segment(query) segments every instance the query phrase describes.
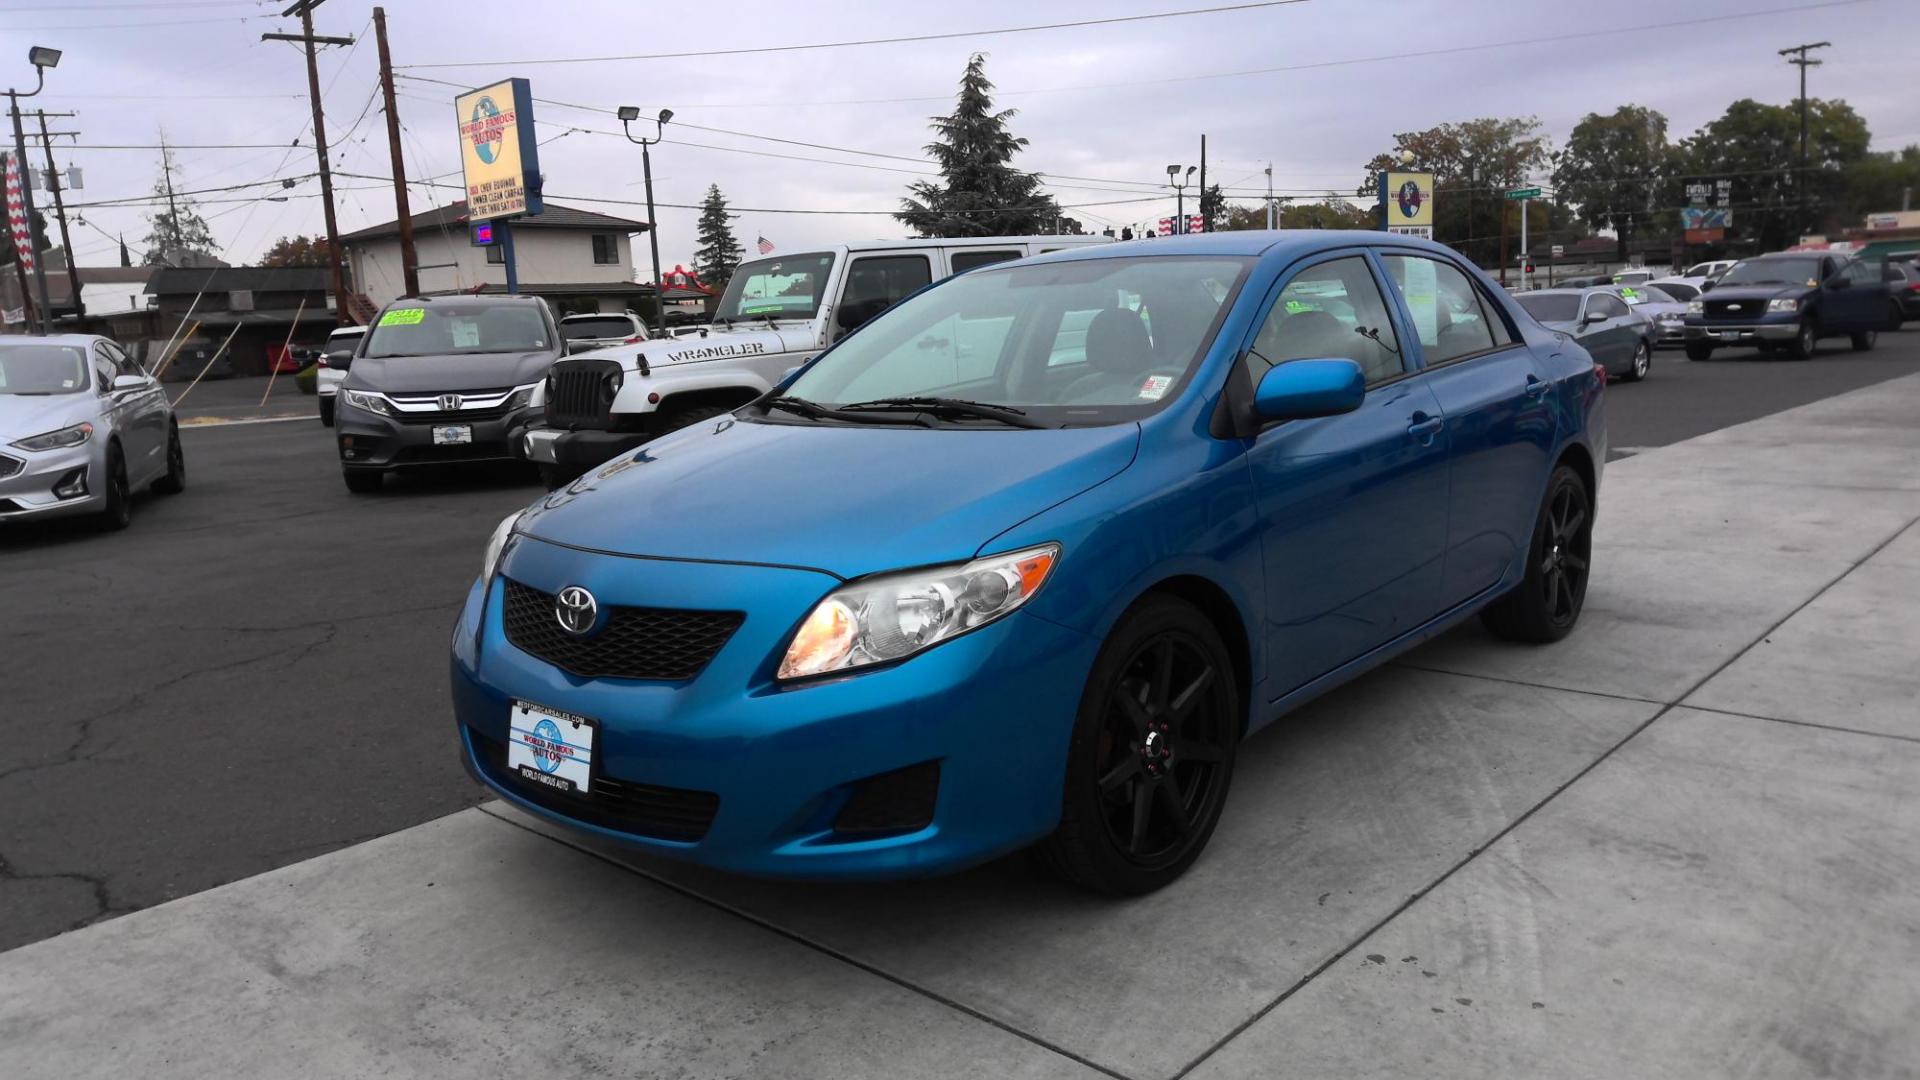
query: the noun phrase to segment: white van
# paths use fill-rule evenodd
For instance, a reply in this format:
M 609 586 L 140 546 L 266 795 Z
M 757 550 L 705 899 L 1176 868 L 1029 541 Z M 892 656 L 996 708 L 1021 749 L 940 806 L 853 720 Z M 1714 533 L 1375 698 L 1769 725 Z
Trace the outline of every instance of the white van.
M 540 466 L 550 485 L 558 484 L 611 457 L 666 432 L 735 409 L 767 392 L 795 367 L 912 292 L 954 273 L 1050 251 L 1112 242 L 1105 236 L 1025 236 L 873 241 L 829 246 L 742 263 L 734 272 L 705 332 L 582 353 L 556 363 L 532 401 L 546 418 L 517 439 L 519 452 Z M 952 342 L 956 367 L 964 363 L 968 342 Z

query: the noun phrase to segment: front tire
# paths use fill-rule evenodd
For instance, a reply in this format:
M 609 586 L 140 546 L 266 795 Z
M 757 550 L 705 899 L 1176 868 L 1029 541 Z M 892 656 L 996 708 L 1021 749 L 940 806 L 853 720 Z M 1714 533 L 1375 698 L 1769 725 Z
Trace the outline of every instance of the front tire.
M 1646 378 L 1650 371 L 1651 361 L 1651 348 L 1643 341 L 1637 345 L 1628 369 L 1620 378 L 1625 382 L 1637 382 Z
M 380 492 L 384 486 L 384 474 L 378 471 L 359 469 L 342 469 L 343 477 L 346 486 L 352 494 L 372 494 Z
M 1817 349 L 1817 329 L 1812 319 L 1803 319 L 1799 325 L 1794 338 L 1784 351 L 1790 358 L 1798 360 L 1809 360 L 1814 356 Z
M 127 528 L 131 519 L 131 493 L 122 451 L 117 443 L 109 446 L 105 482 L 105 501 L 97 524 L 105 531 L 118 531 Z
M 327 395 L 319 397 L 318 404 L 319 418 L 324 427 L 330 428 L 334 426 L 335 418 L 335 395 Z
M 1218 822 L 1225 803 L 1244 712 L 1230 656 L 1214 626 L 1194 606 L 1168 595 L 1146 597 L 1122 618 L 1107 638 L 1089 676 L 1071 736 L 1059 827 L 1036 850 L 1040 860 L 1050 871 L 1088 889 L 1128 897 L 1152 892 L 1179 878 L 1200 855 Z
M 1705 361 L 1710 359 L 1713 352 L 1713 346 L 1706 343 L 1689 343 L 1685 344 L 1685 354 L 1690 361 Z
M 1583 608 L 1591 557 L 1593 506 L 1586 484 L 1576 469 L 1560 464 L 1552 473 L 1528 550 L 1526 570 L 1520 585 L 1488 606 L 1481 613 L 1482 622 L 1494 635 L 1510 640 L 1529 643 L 1550 643 L 1564 638 L 1575 626 Z
M 167 472 L 152 484 L 152 490 L 159 494 L 173 495 L 183 492 L 186 484 L 186 468 L 177 425 L 170 425 L 167 453 Z
M 1872 350 L 1877 342 L 1877 331 L 1866 331 L 1851 333 L 1850 341 L 1853 351 L 1859 352 Z

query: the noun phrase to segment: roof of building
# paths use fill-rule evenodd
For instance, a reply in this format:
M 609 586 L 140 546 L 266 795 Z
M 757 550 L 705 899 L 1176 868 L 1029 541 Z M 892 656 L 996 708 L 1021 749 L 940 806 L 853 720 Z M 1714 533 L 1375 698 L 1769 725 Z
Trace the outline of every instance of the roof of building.
M 328 287 L 329 270 L 322 267 L 260 267 L 184 268 L 161 267 L 152 269 L 147 291 L 159 295 L 196 294 L 202 292 L 226 292 L 242 290 L 293 292 L 324 292 Z
M 632 232 L 645 232 L 651 227 L 646 222 L 607 215 L 549 202 L 544 203 L 542 214 L 513 218 L 513 228 L 553 228 Z M 467 225 L 465 201 L 457 201 L 448 205 L 412 215 L 411 220 L 416 234 L 426 229 L 457 228 L 464 230 Z M 342 243 L 350 243 L 398 236 L 398 219 L 342 235 Z
M 626 281 L 563 283 L 523 282 L 519 285 L 522 294 L 542 296 L 557 295 L 651 295 L 654 290 L 652 284 Z M 505 294 L 506 288 L 503 284 L 490 282 L 479 287 L 461 290 L 459 294 L 472 294 L 495 295 Z

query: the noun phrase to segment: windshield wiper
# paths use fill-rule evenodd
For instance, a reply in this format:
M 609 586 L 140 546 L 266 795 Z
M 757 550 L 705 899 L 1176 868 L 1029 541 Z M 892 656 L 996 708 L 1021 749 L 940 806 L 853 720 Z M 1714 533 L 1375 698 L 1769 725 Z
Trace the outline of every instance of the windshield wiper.
M 870 410 L 879 411 L 919 411 L 998 421 L 1009 426 L 1033 429 L 1047 428 L 1051 425 L 1028 416 L 1024 410 L 1010 406 L 937 396 L 903 396 L 853 403 L 840 407 L 842 411 Z
M 868 412 L 852 412 L 827 406 L 807 399 L 790 395 L 780 395 L 762 400 L 760 404 L 763 413 L 777 408 L 814 420 L 827 419 L 853 423 L 876 424 L 891 424 L 910 423 L 924 427 L 930 425 L 923 421 L 880 415 Z

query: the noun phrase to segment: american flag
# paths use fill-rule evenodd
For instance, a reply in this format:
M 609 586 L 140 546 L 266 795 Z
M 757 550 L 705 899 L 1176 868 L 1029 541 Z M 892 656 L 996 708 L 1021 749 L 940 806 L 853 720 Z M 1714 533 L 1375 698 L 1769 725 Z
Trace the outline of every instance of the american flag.
M 757 240 L 757 246 L 759 253 L 763 255 L 771 253 L 774 249 L 774 244 L 763 236 L 759 236 Z
M 28 271 L 35 270 L 35 252 L 26 213 L 22 189 L 23 179 L 18 160 L 13 154 L 7 154 L 5 166 L 5 190 L 7 218 L 21 268 Z

